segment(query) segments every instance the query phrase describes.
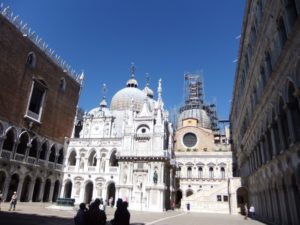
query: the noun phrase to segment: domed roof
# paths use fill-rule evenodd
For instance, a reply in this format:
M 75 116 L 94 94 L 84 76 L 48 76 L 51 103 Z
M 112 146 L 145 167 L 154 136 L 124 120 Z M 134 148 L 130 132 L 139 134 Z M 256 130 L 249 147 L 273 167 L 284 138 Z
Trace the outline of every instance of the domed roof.
M 91 109 L 88 113 L 88 115 L 91 115 L 95 117 L 101 116 L 100 117 L 105 115 L 106 116 L 111 116 L 111 113 L 109 109 L 105 107 L 98 107 Z
M 137 87 L 138 86 L 138 82 L 133 78 L 135 77 L 131 78 L 127 81 L 126 86 L 129 87 Z
M 191 109 L 185 110 L 181 113 L 180 114 L 178 118 L 178 125 L 180 125 L 184 119 L 193 118 L 198 119 L 199 123 L 199 126 L 205 128 L 209 129 L 211 128 L 211 124 L 210 117 L 208 116 L 206 111 L 202 109 L 197 109 Z
M 141 111 L 143 104 L 145 98 L 147 98 L 146 94 L 144 92 L 137 88 L 130 87 L 126 87 L 117 92 L 113 97 L 110 106 L 111 110 L 120 110 L 118 111 L 126 110 L 131 110 L 132 100 L 134 104 L 134 111 Z

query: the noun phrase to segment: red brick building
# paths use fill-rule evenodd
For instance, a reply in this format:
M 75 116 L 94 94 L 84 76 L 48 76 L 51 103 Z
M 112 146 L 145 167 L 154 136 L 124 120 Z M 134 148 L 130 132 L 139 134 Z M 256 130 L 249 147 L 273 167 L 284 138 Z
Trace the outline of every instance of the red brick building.
M 74 72 L 44 43 L 33 33 L 17 21 L 17 18 L 13 18 L 7 8 L 0 8 L 0 108 L 0 189 L 3 193 L 3 198 L 8 201 L 14 191 L 17 191 L 19 201 L 56 201 L 61 187 L 65 137 L 70 137 L 72 132 L 83 75 L 74 76 Z

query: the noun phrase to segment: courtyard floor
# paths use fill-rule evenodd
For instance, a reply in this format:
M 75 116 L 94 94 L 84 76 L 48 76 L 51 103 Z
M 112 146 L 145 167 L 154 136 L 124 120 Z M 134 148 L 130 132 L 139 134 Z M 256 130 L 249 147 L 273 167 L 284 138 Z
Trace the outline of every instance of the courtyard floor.
M 159 213 L 150 212 L 132 211 L 130 209 L 131 219 L 131 225 L 203 225 L 201 224 L 210 225 L 250 225 L 260 225 L 264 223 L 250 219 L 244 220 L 244 217 L 240 215 L 230 215 L 220 214 L 183 212 L 181 211 L 170 211 Z M 74 221 L 73 218 L 76 213 L 76 210 L 49 209 L 50 204 L 46 203 L 18 203 L 16 207 L 16 211 L 8 211 L 9 205 L 8 203 L 1 203 L 0 220 L 0 225 L 70 225 L 74 225 Z M 114 208 L 108 208 L 106 213 L 108 220 L 112 219 L 114 214 Z

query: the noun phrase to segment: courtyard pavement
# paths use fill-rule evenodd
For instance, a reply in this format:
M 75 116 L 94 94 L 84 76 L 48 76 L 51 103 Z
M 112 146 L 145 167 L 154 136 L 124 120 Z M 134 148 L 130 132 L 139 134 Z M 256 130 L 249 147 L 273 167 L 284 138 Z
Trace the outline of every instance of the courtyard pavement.
M 250 219 L 244 220 L 244 216 L 238 215 L 215 214 L 207 213 L 197 213 L 177 211 L 170 211 L 157 213 L 153 212 L 148 212 L 134 211 L 130 210 L 131 218 L 131 225 L 203 225 L 258 225 L 265 224 L 258 221 Z M 8 211 L 9 205 L 8 203 L 1 203 L 0 220 L 0 224 L 3 225 L 74 225 L 74 221 L 73 218 L 76 213 L 76 209 L 63 210 L 63 208 L 59 209 L 53 209 L 47 208 L 52 205 L 48 203 L 18 203 L 16 207 L 16 211 Z M 108 221 L 113 218 L 115 208 L 107 208 L 107 215 Z

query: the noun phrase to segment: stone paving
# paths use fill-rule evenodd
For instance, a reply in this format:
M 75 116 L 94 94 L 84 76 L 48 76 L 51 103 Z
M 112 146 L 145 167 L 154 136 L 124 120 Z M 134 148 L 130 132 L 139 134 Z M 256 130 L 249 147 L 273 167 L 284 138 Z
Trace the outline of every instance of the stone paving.
M 260 225 L 264 223 L 250 219 L 245 220 L 241 215 L 228 215 L 222 214 L 200 213 L 190 213 L 179 211 L 170 211 L 158 213 L 152 212 L 130 211 L 131 215 L 131 225 L 203 225 L 201 224 L 210 225 Z M 0 224 L 3 225 L 74 225 L 73 217 L 76 213 L 76 206 L 74 210 L 69 208 L 67 211 L 65 208 L 55 209 L 49 209 L 50 204 L 46 203 L 18 203 L 16 207 L 16 211 L 8 211 L 9 205 L 8 203 L 1 203 L 0 220 Z M 108 220 L 112 219 L 115 209 L 107 208 L 107 216 Z

